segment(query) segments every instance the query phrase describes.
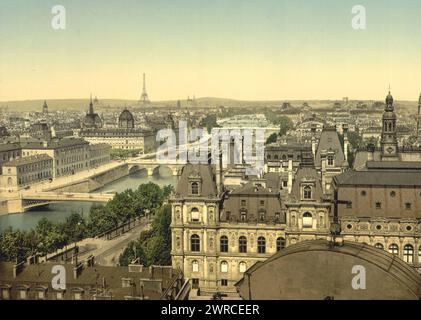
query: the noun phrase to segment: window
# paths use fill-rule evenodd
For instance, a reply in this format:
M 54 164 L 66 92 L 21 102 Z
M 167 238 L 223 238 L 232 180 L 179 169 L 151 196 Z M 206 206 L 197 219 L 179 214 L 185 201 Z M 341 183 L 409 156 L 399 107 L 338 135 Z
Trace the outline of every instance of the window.
M 195 261 L 192 261 L 192 272 L 198 272 L 199 270 L 199 264 L 197 260 L 193 260 Z
M 277 212 L 275 214 L 275 220 L 276 222 L 280 222 L 280 214 L 281 213 Z
M 266 241 L 264 237 L 259 237 L 258 240 L 258 253 L 261 254 L 265 254 L 266 252 Z
M 389 253 L 396 255 L 398 255 L 399 248 L 398 245 L 394 244 L 391 244 L 389 247 Z
M 221 286 L 228 286 L 228 281 L 225 279 L 221 279 Z
M 289 181 L 285 180 L 283 181 L 282 182 L 283 188 L 286 188 L 288 186 L 288 182 Z
M 303 189 L 303 198 L 306 199 L 312 199 L 312 191 L 310 186 L 305 186 Z
M 266 212 L 262 210 L 262 211 L 259 212 L 259 222 L 264 222 L 265 220 Z
M 38 290 L 37 293 L 37 299 L 42 300 L 46 299 L 45 298 L 45 291 L 43 290 Z
M 240 218 L 242 222 L 245 222 L 247 219 L 247 212 L 245 211 L 241 211 L 240 214 Z
M 347 202 L 346 205 L 347 210 L 348 209 L 352 209 L 352 202 Z
M 414 250 L 412 245 L 408 244 L 404 246 L 404 250 L 403 254 L 404 258 L 404 261 L 408 263 L 413 263 L 414 261 Z
M 200 250 L 200 239 L 198 235 L 195 234 L 191 236 L 191 251 L 194 252 L 199 252 Z
M 9 300 L 10 298 L 10 289 L 8 288 L 2 288 L 1 290 L 1 294 L 0 299 L 3 300 Z
M 20 289 L 19 292 L 19 299 L 27 299 L 27 289 Z
M 311 213 L 307 212 L 303 214 L 303 228 L 312 228 L 313 224 L 313 218 Z
M 381 243 L 377 243 L 373 246 L 376 246 L 374 247 L 382 250 L 384 249 L 384 247 Z
M 247 264 L 244 262 L 240 262 L 239 265 L 239 271 L 240 273 L 244 273 L 247 269 Z
M 265 201 L 264 200 L 260 200 L 260 206 L 264 206 L 265 205 Z
M 329 166 L 333 166 L 334 164 L 334 156 L 332 155 L 330 155 L 327 157 L 328 163 Z
M 221 236 L 220 241 L 220 252 L 228 252 L 228 240 L 227 236 Z
M 361 192 L 361 196 L 366 196 L 366 191 L 364 190 L 362 191 Z
M 241 200 L 241 206 L 246 206 L 246 200 Z
M 247 240 L 245 236 L 241 236 L 239 239 L 239 252 L 242 253 L 247 253 Z
M 390 194 L 390 195 L 393 199 L 396 195 L 396 192 L 395 191 L 391 191 Z
M 194 195 L 198 195 L 199 193 L 199 184 L 197 182 L 193 182 L 191 185 L 191 193 Z
M 277 251 L 280 251 L 285 248 L 285 239 L 283 237 L 279 237 L 278 239 L 277 237 L 276 244 Z
M 200 221 L 199 220 L 199 210 L 197 208 L 193 208 L 191 211 L 191 221 L 196 222 Z
M 228 262 L 224 261 L 222 261 L 221 264 L 221 272 L 223 273 L 227 273 L 228 271 Z
M 381 209 L 381 202 L 376 202 L 375 205 L 376 209 Z
M 406 210 L 411 210 L 411 206 L 412 208 L 411 203 L 405 203 L 405 206 Z

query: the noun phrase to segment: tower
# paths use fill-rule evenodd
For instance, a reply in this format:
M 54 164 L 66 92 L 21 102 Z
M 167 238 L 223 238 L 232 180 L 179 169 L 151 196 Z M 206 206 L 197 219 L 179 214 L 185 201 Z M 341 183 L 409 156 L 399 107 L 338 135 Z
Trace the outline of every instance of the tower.
M 90 115 L 94 114 L 93 103 L 92 99 L 92 95 L 91 93 L 90 98 L 89 110 L 88 114 L 90 114 Z
M 42 110 L 43 114 L 48 114 L 48 106 L 46 101 L 45 99 L 43 106 L 43 112 Z
M 394 114 L 393 98 L 389 90 L 389 94 L 386 98 L 386 104 L 382 119 L 381 149 L 382 155 L 382 160 L 398 160 L 397 134 L 396 121 L 397 118 L 395 112 Z
M 146 85 L 145 74 L 143 74 L 143 88 L 141 96 L 140 101 L 145 104 L 146 103 L 150 102 L 150 100 L 149 100 L 146 88 Z

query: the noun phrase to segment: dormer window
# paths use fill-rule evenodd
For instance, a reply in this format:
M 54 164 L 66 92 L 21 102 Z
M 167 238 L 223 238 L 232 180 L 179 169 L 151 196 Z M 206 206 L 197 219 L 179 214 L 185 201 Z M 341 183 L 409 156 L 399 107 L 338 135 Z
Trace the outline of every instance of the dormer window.
M 247 212 L 243 210 L 243 211 L 240 212 L 240 218 L 242 222 L 245 222 L 247 219 Z
M 313 199 L 312 198 L 312 188 L 309 186 L 305 186 L 303 189 L 303 198 L 307 200 Z
M 265 220 L 265 216 L 266 212 L 262 210 L 262 211 L 259 212 L 259 222 L 264 222 Z
M 192 182 L 191 185 L 191 194 L 194 195 L 199 195 L 199 184 L 196 182 Z

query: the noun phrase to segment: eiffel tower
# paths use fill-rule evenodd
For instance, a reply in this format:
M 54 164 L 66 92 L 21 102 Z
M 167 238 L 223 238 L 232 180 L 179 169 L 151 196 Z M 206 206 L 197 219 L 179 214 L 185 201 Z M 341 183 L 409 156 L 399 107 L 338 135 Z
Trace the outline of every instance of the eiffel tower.
M 140 101 L 141 102 L 144 104 L 149 103 L 150 101 L 148 97 L 147 90 L 146 92 L 146 87 L 145 74 L 143 74 L 143 88 L 141 96 Z

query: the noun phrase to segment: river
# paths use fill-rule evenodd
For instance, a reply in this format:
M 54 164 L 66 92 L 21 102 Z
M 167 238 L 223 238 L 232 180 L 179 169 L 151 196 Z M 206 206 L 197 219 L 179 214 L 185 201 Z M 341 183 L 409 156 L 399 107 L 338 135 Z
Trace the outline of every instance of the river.
M 88 216 L 90 208 L 94 203 L 90 202 L 66 201 L 68 202 L 53 203 L 45 207 L 41 207 L 19 214 L 12 214 L 0 216 L 0 231 L 4 230 L 10 226 L 14 229 L 27 230 L 33 228 L 37 225 L 38 221 L 45 217 L 54 222 L 62 222 L 75 211 L 83 214 L 86 218 Z M 136 189 L 140 184 L 144 183 L 153 182 L 160 186 L 171 184 L 171 185 L 175 186 L 178 178 L 172 175 L 169 169 L 161 168 L 159 174 L 160 175 L 148 176 L 144 173 L 138 172 L 122 178 L 111 183 L 94 192 L 113 192 L 121 192 L 128 189 Z

